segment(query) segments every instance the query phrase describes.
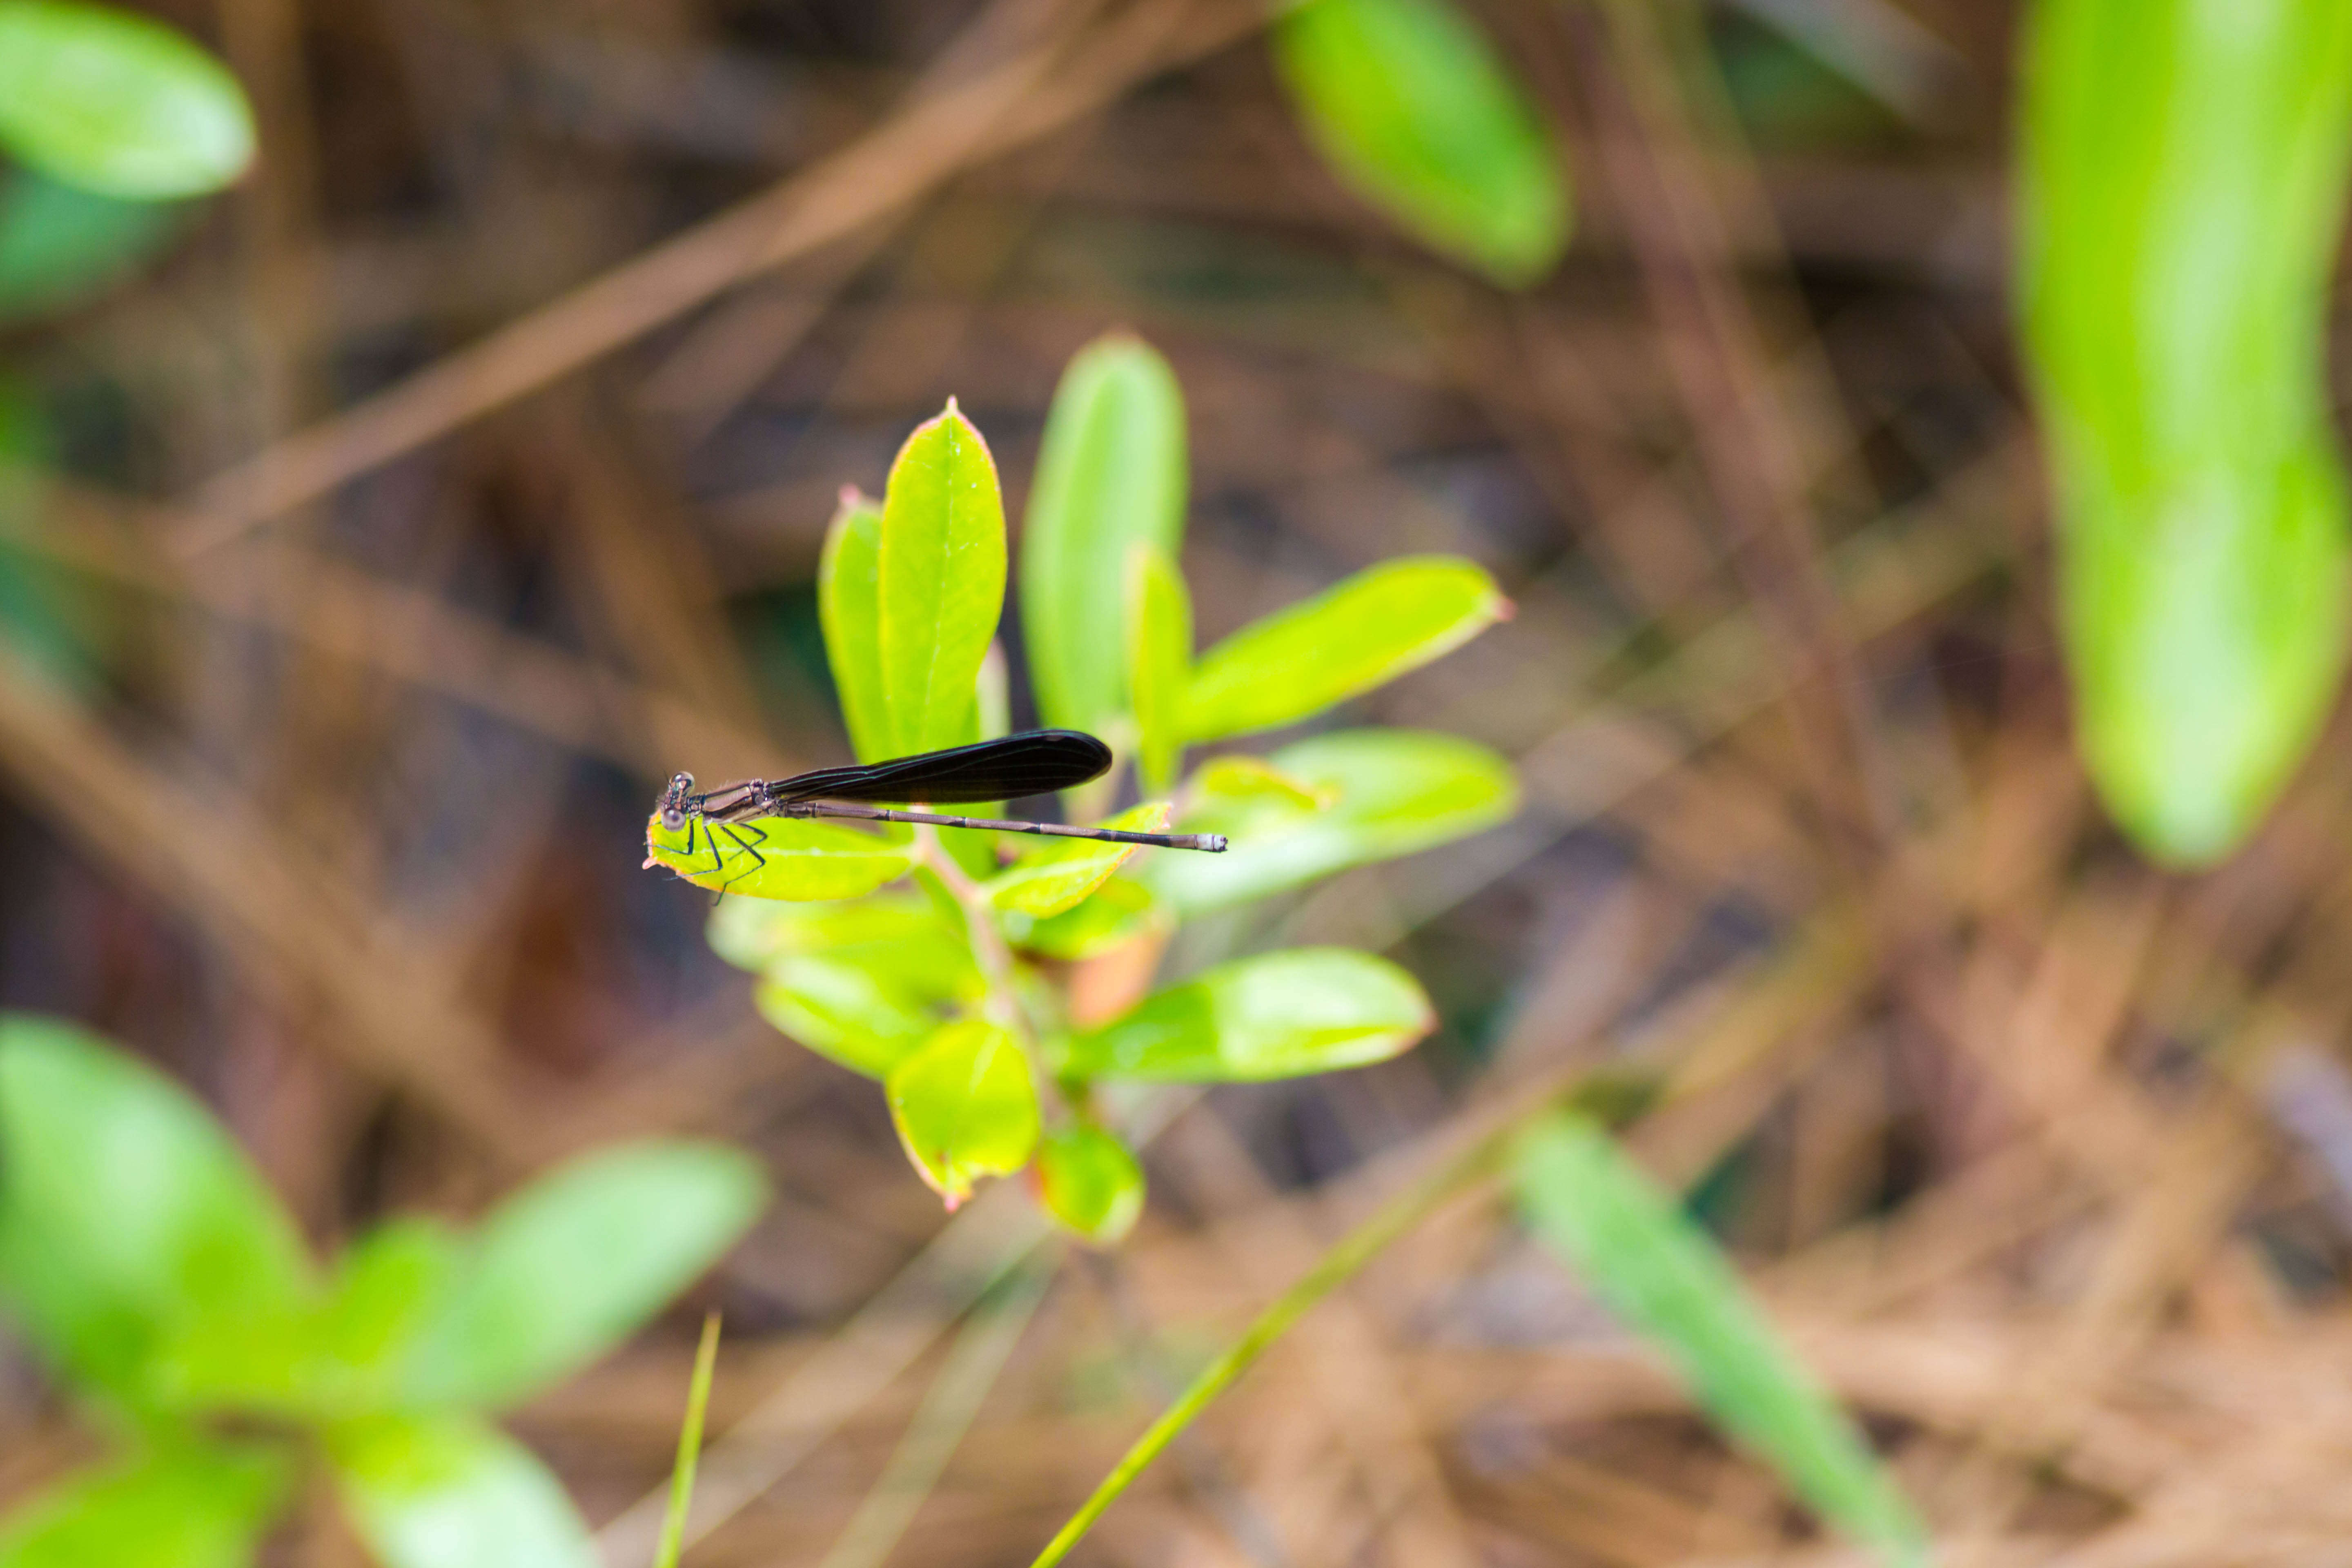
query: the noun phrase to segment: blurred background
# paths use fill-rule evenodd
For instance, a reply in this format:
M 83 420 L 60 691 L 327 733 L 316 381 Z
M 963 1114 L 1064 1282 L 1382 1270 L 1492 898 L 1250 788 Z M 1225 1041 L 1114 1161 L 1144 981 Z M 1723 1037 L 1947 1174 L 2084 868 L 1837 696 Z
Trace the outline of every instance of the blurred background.
M 51 216 L 0 239 L 0 442 L 19 462 L 0 561 L 0 1002 L 83 1021 L 159 1063 L 216 1110 L 322 1248 L 398 1210 L 469 1213 L 556 1158 L 635 1133 L 694 1132 L 754 1152 L 778 1193 L 751 1237 L 653 1331 L 513 1422 L 600 1526 L 664 1485 L 700 1309 L 726 1313 L 713 1418 L 722 1502 L 693 1564 L 1026 1562 L 1180 1384 L 1370 1205 L 1527 1083 L 1612 1061 L 1705 1071 L 1625 1138 L 1718 1238 L 1960 1562 L 2342 1562 L 2352 1440 L 2352 1084 L 2339 1062 L 2352 900 L 2340 722 L 2234 858 L 2199 873 L 2160 871 L 2108 823 L 2079 763 L 2053 586 L 2050 495 L 2017 349 L 2009 212 L 2020 16 L 1979 0 L 1465 1 L 1552 139 L 1574 226 L 1556 265 L 1470 268 L 1420 245 L 1333 174 L 1267 51 L 1263 6 L 1223 0 L 222 0 L 147 7 L 220 56 L 253 104 L 258 160 L 217 196 L 134 206 L 9 173 L 5 201 Z M 812 580 L 838 489 L 879 489 L 905 433 L 952 395 L 993 446 L 1016 521 L 1056 377 L 1074 351 L 1121 327 L 1173 363 L 1191 411 L 1190 575 L 1202 643 L 1390 555 L 1443 550 L 1488 566 L 1517 616 L 1347 716 L 1460 732 L 1515 760 L 1528 802 L 1507 826 L 1213 921 L 1192 957 L 1315 941 L 1372 948 L 1422 977 L 1443 1026 L 1394 1063 L 1184 1101 L 1147 1148 L 1150 1207 L 1122 1250 L 1066 1256 L 1002 1345 L 948 1334 L 1028 1220 L 1011 1183 L 951 1219 L 908 1169 L 876 1089 L 779 1036 L 703 942 L 709 897 L 641 867 L 647 808 L 674 770 L 716 781 L 845 762 Z M 1831 1559 L 1838 1551 L 1496 1205 L 1415 1230 L 1294 1332 L 1105 1518 L 1081 1560 L 1155 1564 L 1648 1564 Z M 69 1401 L 0 1331 L 0 1502 L 28 1495 L 101 1448 Z M 908 1429 L 940 1435 L 943 1466 L 891 1515 L 860 1509 Z M 331 1509 L 306 1507 L 271 1541 L 274 1563 L 363 1563 Z M 646 1536 L 614 1527 L 611 1561 L 643 1563 Z

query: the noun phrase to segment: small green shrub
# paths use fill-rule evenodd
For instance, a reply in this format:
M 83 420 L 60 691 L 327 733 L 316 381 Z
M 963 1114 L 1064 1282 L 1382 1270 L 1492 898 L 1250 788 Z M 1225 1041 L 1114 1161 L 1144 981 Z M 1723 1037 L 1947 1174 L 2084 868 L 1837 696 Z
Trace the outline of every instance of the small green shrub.
M 1517 782 L 1503 759 L 1460 738 L 1381 728 L 1325 731 L 1259 757 L 1219 755 L 1181 777 L 1186 749 L 1299 724 L 1458 647 L 1508 610 L 1490 576 L 1470 562 L 1437 556 L 1385 562 L 1194 654 L 1186 584 L 1174 564 L 1184 511 L 1183 408 L 1173 374 L 1141 342 L 1113 336 L 1077 355 L 1056 395 L 1022 543 L 1023 620 L 1045 723 L 1102 731 L 1121 763 L 1072 804 L 1099 816 L 1128 763 L 1148 797 L 1108 825 L 1226 834 L 1233 848 L 1220 856 L 1066 840 L 1013 855 L 995 836 L 951 828 L 868 831 L 824 821 L 761 820 L 761 859 L 649 823 L 652 858 L 704 886 L 752 896 L 722 900 L 709 928 L 715 950 L 761 977 L 754 998 L 766 1017 L 813 1050 L 881 1083 L 914 1166 L 953 1205 L 982 1178 L 1034 1168 L 1042 1202 L 1067 1229 L 1097 1244 L 1117 1241 L 1141 1209 L 1141 1168 L 1097 1110 L 1096 1086 L 1111 1080 L 1216 1082 L 1296 1077 L 1374 1062 L 1406 1049 L 1433 1026 L 1429 1000 L 1410 974 L 1371 954 L 1321 947 L 1241 957 L 1089 1015 L 1073 984 L 1089 960 L 1146 974 L 1182 921 L 1483 830 L 1516 809 Z M 879 505 L 852 494 L 834 520 L 819 567 L 821 620 L 848 731 L 862 760 L 960 744 L 1002 730 L 982 691 L 1004 598 L 1008 554 L 997 474 L 981 435 L 952 405 L 908 437 Z
M 557 1479 L 491 1418 L 583 1368 L 632 1333 L 738 1239 L 763 1205 L 763 1179 L 746 1157 L 720 1146 L 665 1141 L 617 1146 L 575 1161 L 514 1194 L 470 1229 L 410 1217 L 379 1226 L 322 1271 L 289 1216 L 203 1106 L 139 1060 L 68 1025 L 17 1015 L 0 1021 L 0 1303 L 31 1348 L 121 1446 L 118 1458 L 35 1500 L 0 1528 L 0 1568 L 139 1563 L 147 1568 L 236 1568 L 285 1506 L 302 1455 L 323 1463 L 353 1524 L 386 1568 L 594 1568 L 590 1535 Z

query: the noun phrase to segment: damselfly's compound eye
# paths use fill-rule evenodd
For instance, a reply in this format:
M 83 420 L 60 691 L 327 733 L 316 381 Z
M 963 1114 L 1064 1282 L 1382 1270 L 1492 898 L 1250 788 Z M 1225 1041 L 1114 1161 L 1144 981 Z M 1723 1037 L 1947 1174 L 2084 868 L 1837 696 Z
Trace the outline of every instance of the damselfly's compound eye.
M 686 813 L 681 807 L 674 804 L 667 804 L 661 811 L 661 819 L 665 826 L 673 832 L 682 830 L 686 825 Z

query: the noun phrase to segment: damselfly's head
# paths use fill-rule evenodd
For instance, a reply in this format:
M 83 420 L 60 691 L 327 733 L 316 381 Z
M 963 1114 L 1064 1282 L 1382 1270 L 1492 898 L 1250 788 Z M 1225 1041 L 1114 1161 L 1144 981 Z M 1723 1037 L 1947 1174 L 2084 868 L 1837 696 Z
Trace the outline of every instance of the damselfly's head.
M 680 773 L 674 775 L 660 801 L 659 813 L 663 825 L 674 832 L 685 828 L 695 781 L 690 773 Z

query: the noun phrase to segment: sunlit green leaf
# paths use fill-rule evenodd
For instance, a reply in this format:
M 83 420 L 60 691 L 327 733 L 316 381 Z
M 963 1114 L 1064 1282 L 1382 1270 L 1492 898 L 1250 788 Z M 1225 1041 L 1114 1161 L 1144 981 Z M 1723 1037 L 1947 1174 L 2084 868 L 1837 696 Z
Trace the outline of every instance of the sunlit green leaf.
M 1090 958 L 1129 942 L 1146 931 L 1168 923 L 1168 917 L 1148 888 L 1126 878 L 1114 876 L 1080 904 L 1046 919 L 1034 921 L 1014 913 L 1005 916 L 1005 930 L 1013 945 L 1045 957 L 1071 961 Z
M 765 1184 L 755 1163 L 722 1144 L 649 1142 L 604 1149 L 542 1176 L 494 1209 L 482 1222 L 457 1277 L 412 1361 L 411 1387 L 420 1399 L 490 1407 L 510 1404 L 550 1385 L 611 1351 L 712 1265 L 749 1227 L 765 1201 Z
M 458 1414 L 377 1416 L 342 1424 L 328 1431 L 326 1448 L 337 1487 L 352 1523 L 383 1568 L 602 1568 L 593 1539 L 561 1483 L 530 1452 L 485 1422 Z
M 1245 627 L 1203 653 L 1193 672 L 1185 701 L 1185 733 L 1197 742 L 1290 724 L 1387 682 L 1459 647 L 1506 614 L 1509 606 L 1484 569 L 1450 556 L 1402 557 L 1365 570 L 1320 595 Z
M 1145 1175 L 1132 1152 L 1113 1134 L 1089 1122 L 1074 1124 L 1047 1135 L 1037 1150 L 1036 1182 L 1040 1202 L 1059 1225 L 1097 1247 L 1115 1246 L 1128 1235 L 1141 1214 L 1145 1199 Z
M 984 886 L 994 907 L 1042 920 L 1073 908 L 1099 888 L 1138 853 L 1138 845 L 1074 839 L 1055 839 L 1024 856 Z M 1166 831 L 1171 813 L 1167 801 L 1143 803 L 1100 824 L 1102 827 L 1121 831 L 1153 833 Z
M 1521 1142 L 1516 1153 L 1515 1186 L 1530 1226 L 1576 1269 L 1580 1279 L 1626 1325 L 1650 1341 L 1678 1371 L 1703 1408 L 1725 1431 L 1769 1461 L 1801 1498 L 1838 1528 L 1897 1564 L 1925 1563 L 1925 1531 L 1854 1427 L 1779 1338 L 1729 1264 L 1701 1228 L 1624 1156 L 1600 1125 L 1565 1112 L 1536 1126 Z
M 1181 753 L 1192 645 L 1192 612 L 1187 586 L 1172 561 L 1158 548 L 1145 543 L 1134 547 L 1126 587 L 1129 621 L 1127 652 L 1132 710 L 1139 740 L 1138 765 L 1144 790 L 1160 795 L 1172 786 Z
M 881 673 L 878 602 L 878 562 L 883 526 L 883 508 L 851 487 L 844 489 L 819 558 L 817 579 L 819 616 L 832 674 L 855 754 L 868 763 L 890 757 L 893 736 Z
M 856 1072 L 879 1079 L 924 1044 L 944 1020 L 943 998 L 896 982 L 856 961 L 817 955 L 784 960 L 769 969 L 754 994 L 755 1005 L 767 1020 L 801 1045 Z
M 818 955 L 846 959 L 902 980 L 937 976 L 944 970 L 955 972 L 960 991 L 966 975 L 976 988 L 978 977 L 962 938 L 923 893 L 891 893 L 844 902 L 807 903 L 722 900 L 712 911 L 707 932 L 714 952 L 737 967 L 761 973 L 783 958 Z
M 2215 5 L 2210 0 L 2045 0 L 2032 8 L 2022 120 L 2020 238 L 2027 343 L 2058 490 L 2061 603 L 2084 755 L 2107 806 L 2143 848 L 2170 863 L 2209 863 L 2227 854 L 2260 821 L 2307 751 L 2333 702 L 2346 649 L 2347 497 L 2324 363 L 2330 294 L 2352 151 L 2352 9 L 2327 4 Z
M 21 170 L 0 175 L 0 321 L 19 320 L 66 308 L 121 279 L 136 263 L 157 251 L 176 231 L 178 213 L 172 205 L 106 196 Z
M 1271 763 L 1328 806 L 1309 811 L 1277 791 L 1205 795 L 1183 821 L 1185 830 L 1225 833 L 1233 846 L 1224 855 L 1160 856 L 1145 868 L 1142 879 L 1182 913 L 1198 913 L 1297 887 L 1347 867 L 1395 858 L 1475 834 L 1507 819 L 1517 809 L 1518 787 L 1508 763 L 1491 751 L 1454 736 L 1376 728 L 1313 737 L 1273 753 Z
M 969 1196 L 975 1179 L 1014 1173 L 1027 1163 L 1038 1138 L 1041 1113 L 1028 1065 L 1013 1037 L 1000 1026 L 968 1019 L 941 1028 L 922 1049 L 893 1068 L 886 1083 L 890 1110 L 903 1144 L 920 1175 L 954 1207 Z
M 155 1397 L 153 1358 L 165 1342 L 220 1326 L 291 1321 L 307 1310 L 313 1288 L 309 1258 L 289 1215 L 206 1110 L 179 1087 L 134 1058 L 70 1026 L 19 1014 L 0 1018 L 0 1298 L 29 1342 L 86 1387 L 140 1404 Z
M 142 199 L 189 195 L 219 188 L 240 175 L 253 155 L 255 127 L 237 82 L 221 64 L 181 34 L 155 21 L 121 9 L 47 0 L 0 0 L 0 143 L 26 163 L 61 181 L 110 195 Z
M 835 900 L 864 896 L 907 874 L 919 857 L 910 833 L 900 827 L 876 833 L 831 822 L 772 817 L 715 826 L 691 817 L 681 829 L 667 828 L 656 813 L 648 822 L 648 858 L 698 886 L 742 897 L 802 901 Z
M 1125 1016 L 1064 1041 L 1055 1072 L 1082 1079 L 1103 1077 L 1199 1082 L 1281 1079 L 1364 1065 L 1400 1054 L 1430 1030 L 1435 1021 L 1427 999 L 1414 978 L 1385 960 L 1349 949 L 1320 948 L 1286 951 L 1227 963 L 1149 997 Z
M 1446 0 L 1306 0 L 1280 14 L 1272 33 L 1275 58 L 1308 137 L 1344 184 L 1431 247 L 1513 287 L 1530 283 L 1550 269 L 1566 246 L 1570 218 L 1567 177 L 1553 140 L 1504 64 L 1470 22 Z
M 1129 550 L 1143 543 L 1172 556 L 1182 536 L 1187 481 L 1185 412 L 1180 387 L 1163 358 L 1132 335 L 1114 334 L 1097 340 L 1072 359 L 1058 386 L 1045 432 L 1023 532 L 1020 595 L 1030 672 L 1041 717 L 1051 725 L 1097 731 L 1129 706 L 1119 654 L 1128 647 L 1124 620 Z
M 877 569 L 879 666 L 893 746 L 899 755 L 955 745 L 973 738 L 976 680 L 1001 614 L 1006 576 L 1006 550 L 1001 495 L 993 460 L 980 435 L 951 402 L 944 413 L 917 428 L 902 447 L 892 468 L 886 497 Z
M 1336 785 L 1313 786 L 1262 759 L 1244 755 L 1227 755 L 1204 763 L 1193 777 L 1192 789 L 1205 808 L 1233 809 L 1265 805 L 1301 812 L 1318 812 L 1335 804 L 1340 793 Z
M 288 1489 L 291 1467 L 270 1451 L 182 1436 L 125 1462 L 77 1475 L 21 1505 L 0 1528 L 0 1568 L 247 1568 Z

